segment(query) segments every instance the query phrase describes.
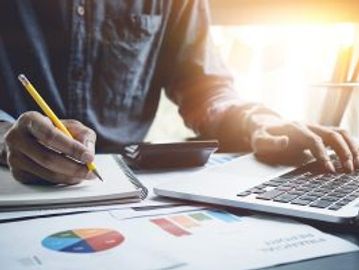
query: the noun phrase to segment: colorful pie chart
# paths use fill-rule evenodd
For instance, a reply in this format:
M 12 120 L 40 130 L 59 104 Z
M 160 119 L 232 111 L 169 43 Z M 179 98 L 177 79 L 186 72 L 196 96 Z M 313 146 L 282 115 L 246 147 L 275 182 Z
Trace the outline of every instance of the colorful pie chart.
M 83 228 L 81 229 L 69 230 L 57 233 L 49 236 L 42 240 L 42 245 L 45 247 L 52 250 L 60 252 L 75 253 L 93 253 L 102 251 L 110 249 L 120 245 L 125 239 L 123 235 L 116 231 L 108 229 L 100 228 Z

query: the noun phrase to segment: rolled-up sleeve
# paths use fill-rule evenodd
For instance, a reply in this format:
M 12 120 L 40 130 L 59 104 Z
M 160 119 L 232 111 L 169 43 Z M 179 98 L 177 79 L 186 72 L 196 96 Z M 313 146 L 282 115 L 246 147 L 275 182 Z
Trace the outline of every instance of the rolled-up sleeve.
M 206 137 L 219 139 L 222 144 L 240 143 L 243 132 L 240 119 L 244 111 L 254 105 L 240 99 L 233 87 L 233 80 L 216 51 L 210 38 L 209 30 L 210 22 L 210 15 L 207 1 L 197 0 L 181 1 L 172 18 L 165 43 L 165 52 L 166 66 L 165 71 L 166 79 L 164 87 L 169 98 L 179 106 L 179 111 L 187 125 L 200 135 Z

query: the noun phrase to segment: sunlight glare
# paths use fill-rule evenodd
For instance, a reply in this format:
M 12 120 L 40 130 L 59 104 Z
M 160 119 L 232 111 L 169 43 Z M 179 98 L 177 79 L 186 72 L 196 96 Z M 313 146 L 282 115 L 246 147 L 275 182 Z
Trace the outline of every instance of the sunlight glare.
M 354 43 L 356 24 L 289 24 L 287 25 L 263 25 L 241 26 L 213 26 L 211 32 L 214 42 L 235 78 L 235 86 L 243 98 L 253 101 L 261 102 L 274 108 L 288 119 L 302 120 L 307 117 L 308 106 L 312 106 L 311 102 L 308 102 L 308 97 L 312 97 L 311 89 L 309 84 L 330 79 L 337 53 L 341 48 L 350 46 Z

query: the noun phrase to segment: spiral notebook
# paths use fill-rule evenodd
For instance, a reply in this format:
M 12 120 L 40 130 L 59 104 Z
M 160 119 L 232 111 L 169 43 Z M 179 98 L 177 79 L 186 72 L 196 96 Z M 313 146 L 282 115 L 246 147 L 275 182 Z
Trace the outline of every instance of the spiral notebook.
M 147 196 L 147 190 L 139 181 L 119 155 L 96 155 L 95 161 L 97 165 L 97 169 L 104 180 L 103 182 L 96 180 L 85 180 L 81 183 L 76 185 L 24 185 L 15 180 L 7 168 L 0 168 L 0 211 L 32 210 L 36 209 L 59 208 L 82 206 L 104 205 L 109 204 L 135 202 L 139 201 Z

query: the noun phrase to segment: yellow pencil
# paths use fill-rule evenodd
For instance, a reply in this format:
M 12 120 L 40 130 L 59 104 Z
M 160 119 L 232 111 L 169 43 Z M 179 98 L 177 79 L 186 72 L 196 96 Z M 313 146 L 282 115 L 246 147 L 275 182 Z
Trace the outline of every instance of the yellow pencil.
M 34 87 L 26 77 L 25 75 L 21 74 L 18 77 L 18 78 L 28 92 L 43 111 L 49 118 L 57 128 L 67 135 L 68 137 L 73 138 L 72 134 L 69 131 L 65 126 L 59 119 L 36 90 Z M 94 162 L 91 162 L 86 164 L 88 169 L 92 172 L 102 181 L 103 181 L 102 177 L 101 177 L 96 169 Z

